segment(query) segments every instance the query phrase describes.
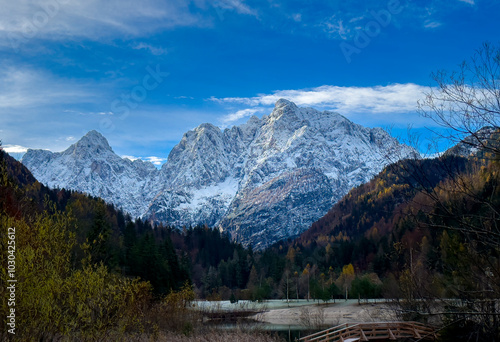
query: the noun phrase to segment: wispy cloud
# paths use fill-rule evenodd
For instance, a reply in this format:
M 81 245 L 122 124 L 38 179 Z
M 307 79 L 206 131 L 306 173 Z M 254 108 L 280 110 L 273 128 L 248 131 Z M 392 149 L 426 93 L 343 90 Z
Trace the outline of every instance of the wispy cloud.
M 177 27 L 210 26 L 210 20 L 207 16 L 203 16 L 192 1 L 176 0 L 169 1 L 151 0 L 142 0 L 138 6 L 137 1 L 127 0 L 90 0 L 86 1 L 70 0 L 49 0 L 42 2 L 35 0 L 26 0 L 24 1 L 1 1 L 2 9 L 0 13 L 0 36 L 2 45 L 9 43 L 17 43 L 35 38 L 40 38 L 54 40 L 64 40 L 78 38 L 82 38 L 94 40 L 103 38 L 127 35 L 133 37 L 142 36 L 159 30 Z M 247 12 L 251 10 L 237 0 L 227 1 L 231 3 L 228 9 L 233 9 L 239 12 Z
M 275 91 L 271 94 L 263 94 L 253 97 L 238 97 L 218 98 L 212 97 L 211 100 L 222 104 L 239 104 L 253 107 L 264 106 L 272 106 L 278 99 L 283 98 L 287 99 L 301 106 L 309 106 L 333 109 L 343 113 L 398 113 L 415 111 L 418 98 L 422 98 L 424 91 L 428 91 L 429 88 L 414 84 L 409 83 L 407 84 L 394 84 L 386 86 L 364 87 L 343 87 L 327 85 L 309 89 L 289 90 L 281 90 Z M 242 117 L 256 108 L 252 108 L 239 111 L 226 118 L 235 118 Z
M 260 108 L 249 108 L 247 109 L 239 110 L 233 113 L 224 116 L 219 120 L 224 124 L 229 124 L 239 120 L 243 118 L 248 117 L 262 111 L 262 109 Z
M 155 33 L 180 27 L 213 27 L 217 20 L 222 20 L 226 11 L 257 18 L 261 25 L 269 25 L 273 27 L 283 27 L 275 23 L 293 22 L 292 32 L 322 33 L 333 39 L 350 39 L 369 22 L 375 20 L 370 14 L 371 9 L 376 12 L 388 9 L 388 3 L 374 0 L 360 1 L 333 2 L 319 5 L 315 2 L 301 3 L 299 14 L 295 5 L 276 1 L 267 6 L 260 4 L 251 6 L 242 0 L 142 0 L 138 6 L 137 1 L 127 0 L 46 0 L 42 2 L 35 0 L 12 1 L 0 0 L 2 7 L 0 14 L 0 47 L 19 45 L 30 46 L 26 42 L 38 38 L 52 40 L 74 40 L 81 39 L 100 40 L 104 39 L 148 37 Z M 402 0 L 400 5 L 406 8 L 397 20 L 407 26 L 416 23 L 420 26 L 428 19 L 424 14 L 426 6 Z M 474 0 L 460 0 L 452 2 L 437 0 L 429 0 L 425 2 L 438 13 L 444 13 L 456 7 L 460 3 L 476 5 Z M 163 55 L 169 52 L 164 48 L 140 42 L 136 48 L 149 50 L 153 55 Z M 214 16 L 214 10 L 218 15 Z
M 320 5 L 316 2 L 301 2 L 301 20 L 295 20 L 289 13 L 295 13 L 296 9 L 293 4 L 282 2 L 276 8 L 272 8 L 264 14 L 269 21 L 274 23 L 281 20 L 286 16 L 291 26 L 290 31 L 295 33 L 315 36 L 321 34 L 332 40 L 351 40 L 360 34 L 374 29 L 378 23 L 385 27 L 382 23 L 388 20 L 392 28 L 411 27 L 417 29 L 433 29 L 448 24 L 450 19 L 450 13 L 465 7 L 479 6 L 478 1 L 472 0 L 445 1 L 441 0 L 427 0 L 420 2 L 408 1 L 352 0 L 350 1 L 334 1 L 324 2 Z M 281 29 L 285 24 L 275 26 Z
M 3 135 L 5 143 L 15 144 L 37 148 L 48 148 L 53 151 L 60 151 L 65 149 L 74 137 L 79 137 L 83 132 L 92 129 L 99 129 L 100 120 L 109 116 L 109 98 L 116 81 L 71 78 L 54 74 L 50 71 L 21 64 L 14 66 L 7 63 L 0 71 L 0 124 L 7 130 Z
M 429 20 L 425 22 L 424 25 L 425 28 L 429 28 L 431 29 L 439 27 L 443 24 L 442 23 L 437 21 L 435 21 Z
M 238 13 L 243 14 L 256 16 L 257 12 L 253 9 L 247 5 L 246 5 L 244 1 L 240 0 L 216 0 L 212 3 L 214 7 L 226 10 L 234 10 Z
M 352 38 L 354 35 L 353 30 L 354 32 L 354 26 L 350 21 L 345 25 L 344 20 L 335 15 L 331 17 L 324 20 L 320 25 L 329 36 L 333 38 L 339 38 L 345 40 Z
M 301 22 L 302 20 L 302 15 L 301 13 L 297 13 L 292 15 L 292 19 L 296 22 Z
M 145 50 L 150 52 L 151 54 L 156 56 L 165 55 L 169 52 L 168 51 L 166 48 L 154 46 L 153 45 L 141 42 L 133 46 L 133 49 L 140 50 Z
M 256 16 L 258 12 L 240 0 L 143 0 L 139 3 L 132 0 L 89 0 L 85 1 L 71 0 L 48 0 L 41 2 L 37 0 L 11 1 L 1 0 L 2 11 L 0 13 L 0 45 L 5 45 L 10 41 L 16 43 L 36 38 L 55 40 L 65 40 L 77 38 L 82 38 L 94 40 L 119 36 L 142 37 L 157 31 L 181 27 L 208 27 L 213 25 L 213 16 L 206 12 L 208 6 L 225 11 L 232 11 L 240 14 Z M 154 54 L 165 54 L 166 50 L 154 46 L 142 45 Z
M 15 67 L 6 67 L 0 71 L 0 103 L 0 109 L 7 108 L 11 109 L 35 107 L 44 105 L 65 104 L 63 103 L 72 104 L 84 101 L 95 100 L 97 93 L 94 84 L 88 84 L 84 81 L 77 82 L 70 79 L 66 79 L 55 76 L 48 72 L 31 68 Z

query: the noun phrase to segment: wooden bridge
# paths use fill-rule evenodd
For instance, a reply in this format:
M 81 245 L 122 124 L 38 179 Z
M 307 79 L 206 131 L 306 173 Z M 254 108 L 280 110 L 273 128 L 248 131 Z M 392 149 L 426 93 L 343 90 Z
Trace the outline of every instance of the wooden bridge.
M 323 342 L 325 341 L 346 342 L 381 340 L 395 340 L 409 338 L 414 338 L 420 340 L 432 341 L 436 339 L 436 335 L 435 330 L 423 324 L 416 322 L 381 322 L 379 323 L 367 323 L 351 324 L 347 323 L 321 331 L 316 333 L 299 339 L 299 341 L 308 342 Z

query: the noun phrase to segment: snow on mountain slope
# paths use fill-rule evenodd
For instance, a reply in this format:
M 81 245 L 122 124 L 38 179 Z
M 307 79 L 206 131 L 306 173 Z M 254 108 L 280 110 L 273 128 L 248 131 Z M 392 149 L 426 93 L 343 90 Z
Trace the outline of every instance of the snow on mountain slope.
M 459 156 L 467 158 L 477 154 L 480 150 L 490 151 L 498 148 L 498 137 L 499 133 L 497 128 L 489 126 L 487 126 L 480 129 L 476 132 L 466 137 L 455 145 L 447 150 L 442 154 L 447 155 L 452 155 Z
M 159 171 L 152 164 L 119 158 L 112 150 L 103 136 L 94 131 L 90 132 L 77 143 L 61 153 L 29 150 L 22 161 L 41 182 L 53 187 L 62 187 L 84 191 L 116 204 L 134 215 L 178 226 L 204 224 L 228 232 L 235 240 L 261 248 L 281 239 L 299 234 L 327 212 L 331 206 L 353 187 L 367 181 L 388 163 L 387 154 L 409 157 L 417 155 L 414 150 L 398 142 L 380 128 L 369 129 L 353 123 L 339 114 L 327 111 L 321 112 L 311 108 L 300 108 L 284 99 L 278 100 L 272 113 L 260 119 L 253 115 L 246 124 L 223 130 L 210 124 L 203 124 L 191 131 L 186 132 L 180 142 L 171 151 L 167 161 Z
M 154 189 L 159 172 L 152 163 L 136 160 L 123 159 L 114 153 L 107 141 L 101 134 L 95 131 L 91 131 L 65 151 L 58 153 L 54 153 L 44 150 L 28 150 L 21 161 L 41 183 L 53 188 L 63 188 L 76 190 L 100 197 L 110 203 L 122 208 L 134 216 L 140 216 L 147 209 L 147 205 L 152 199 L 154 195 Z
M 279 100 L 271 114 L 263 118 L 261 127 L 247 152 L 244 174 L 238 193 L 224 218 L 219 223 L 220 230 L 228 230 L 233 238 L 245 244 L 252 244 L 257 248 L 264 247 L 280 239 L 299 234 L 327 212 L 335 202 L 348 192 L 351 188 L 367 181 L 381 170 L 388 161 L 386 154 L 391 151 L 406 157 L 413 155 L 414 150 L 399 144 L 383 130 L 366 128 L 351 122 L 339 114 L 327 111 L 322 112 L 309 108 L 299 108 L 289 101 Z

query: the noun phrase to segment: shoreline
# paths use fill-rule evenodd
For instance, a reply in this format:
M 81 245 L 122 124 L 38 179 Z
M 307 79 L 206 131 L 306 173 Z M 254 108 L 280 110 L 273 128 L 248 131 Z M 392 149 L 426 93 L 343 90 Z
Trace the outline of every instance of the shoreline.
M 334 326 L 345 323 L 355 323 L 389 321 L 394 321 L 396 317 L 386 302 L 375 303 L 371 302 L 367 303 L 360 303 L 356 300 L 341 301 L 334 303 L 328 303 L 322 304 L 314 303 L 286 308 L 269 309 L 263 312 L 250 317 L 256 321 L 274 325 L 286 325 L 295 326 L 299 325 L 314 326 Z

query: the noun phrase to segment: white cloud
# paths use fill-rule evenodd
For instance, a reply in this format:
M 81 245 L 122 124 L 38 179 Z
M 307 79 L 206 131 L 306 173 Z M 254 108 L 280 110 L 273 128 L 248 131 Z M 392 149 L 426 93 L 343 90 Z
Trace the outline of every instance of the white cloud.
M 156 166 L 160 166 L 168 159 L 164 158 L 156 157 L 157 156 L 144 157 L 144 158 L 127 155 L 122 155 L 121 158 L 128 159 L 132 161 L 139 160 L 143 160 L 149 162 L 150 162 Z
M 3 146 L 4 151 L 10 154 L 11 153 L 26 153 L 28 149 L 28 148 L 23 146 L 17 145 L 7 145 Z
M 110 111 L 100 111 L 96 112 L 90 111 L 84 112 L 70 109 L 66 109 L 62 111 L 65 113 L 71 114 L 75 114 L 81 116 L 101 115 L 103 116 L 106 115 L 114 115 L 114 113 Z M 94 96 L 96 95 L 98 94 L 94 94 Z
M 69 142 L 76 140 L 75 137 L 71 136 L 67 137 L 64 139 Z
M 292 16 L 292 17 L 295 22 L 301 22 L 302 20 L 302 15 L 301 13 L 297 13 Z
M 479 6 L 478 1 L 472 0 L 447 1 L 439 0 L 429 0 L 424 2 L 412 1 L 401 1 L 390 4 L 390 1 L 362 0 L 353 1 L 331 1 L 318 11 L 313 2 L 309 4 L 304 2 L 302 12 L 309 14 L 303 16 L 306 20 L 301 21 L 301 32 L 310 32 L 311 28 L 315 31 L 321 30 L 328 38 L 336 40 L 354 40 L 359 33 L 370 31 L 375 26 L 366 26 L 371 22 L 380 22 L 381 17 L 377 14 L 390 12 L 389 26 L 398 29 L 405 27 L 411 27 L 421 29 L 433 29 L 445 24 L 454 17 L 449 15 L 466 4 L 473 6 Z M 381 32 L 386 31 L 386 25 L 382 25 Z M 395 6 L 395 11 L 389 10 Z
M 256 16 L 257 12 L 244 3 L 243 1 L 239 0 L 217 0 L 213 1 L 213 6 L 217 9 L 231 10 L 235 10 L 237 13 Z
M 144 159 L 158 166 L 163 164 L 167 159 L 166 158 L 162 158 L 154 156 L 150 156 L 145 158 Z
M 310 89 L 290 90 L 281 90 L 275 91 L 271 94 L 263 94 L 253 97 L 245 97 L 211 98 L 211 100 L 223 104 L 234 103 L 253 107 L 264 106 L 272 106 L 278 99 L 283 98 L 290 100 L 300 106 L 309 106 L 333 109 L 345 114 L 356 113 L 371 113 L 375 114 L 388 113 L 398 113 L 411 112 L 416 110 L 417 100 L 423 97 L 423 93 L 428 91 L 429 88 L 414 84 L 409 83 L 407 84 L 394 84 L 386 86 L 364 87 L 342 87 L 326 85 Z M 232 117 L 238 116 L 236 111 Z M 240 111 L 242 115 L 247 112 Z
M 133 46 L 133 49 L 140 50 L 146 50 L 150 52 L 151 54 L 156 56 L 165 55 L 168 53 L 168 50 L 162 47 L 157 47 L 150 44 L 145 43 L 141 42 Z
M 192 1 L 176 0 L 165 1 L 155 0 L 142 0 L 138 6 L 137 1 L 127 0 L 89 0 L 85 1 L 73 0 L 47 0 L 43 2 L 35 0 L 16 1 L 0 0 L 1 9 L 0 16 L 0 36 L 7 36 L 10 43 L 26 42 L 33 38 L 60 39 L 72 39 L 76 37 L 95 40 L 105 37 L 114 37 L 118 35 L 141 36 L 162 29 L 175 27 L 206 26 L 210 24 L 205 18 L 192 9 Z M 243 6 L 238 11 L 245 10 Z
M 126 159 L 130 159 L 128 160 L 134 161 L 138 159 L 140 159 L 140 158 L 132 156 L 124 155 L 122 155 L 121 158 Z
M 67 104 L 74 104 L 83 101 L 95 100 L 97 94 L 94 85 L 83 82 L 78 83 L 73 80 L 55 77 L 51 73 L 30 68 L 6 67 L 0 71 L 0 109 L 5 108 L 25 108 L 66 103 Z
M 364 16 L 358 16 L 360 17 L 356 17 L 349 20 L 350 23 L 356 22 L 362 20 L 366 19 L 365 18 Z
M 263 110 L 260 108 L 251 108 L 247 109 L 239 110 L 235 112 L 222 117 L 220 120 L 225 124 L 229 124 L 236 121 L 249 116 L 253 115 L 258 112 L 260 112 Z
M 433 21 L 429 20 L 425 22 L 424 25 L 425 28 L 436 28 L 442 25 L 442 23 L 435 21 Z
M 233 11 L 240 14 L 257 16 L 257 12 L 240 0 L 143 0 L 139 3 L 134 0 L 47 0 L 43 1 L 35 0 L 12 1 L 8 0 L 0 0 L 0 45 L 18 48 L 33 38 L 60 40 L 86 39 L 95 40 L 120 36 L 143 37 L 162 30 L 180 27 L 208 27 L 213 25 L 213 16 L 207 14 L 207 5 L 223 11 Z M 151 53 L 161 55 L 167 53 L 164 48 L 139 44 L 139 48 L 148 49 Z
M 320 24 L 325 32 L 331 37 L 335 39 L 335 38 L 339 38 L 345 40 L 350 39 L 354 37 L 353 25 L 349 24 L 345 24 L 343 19 L 339 19 L 337 16 L 333 16 L 328 18 Z

